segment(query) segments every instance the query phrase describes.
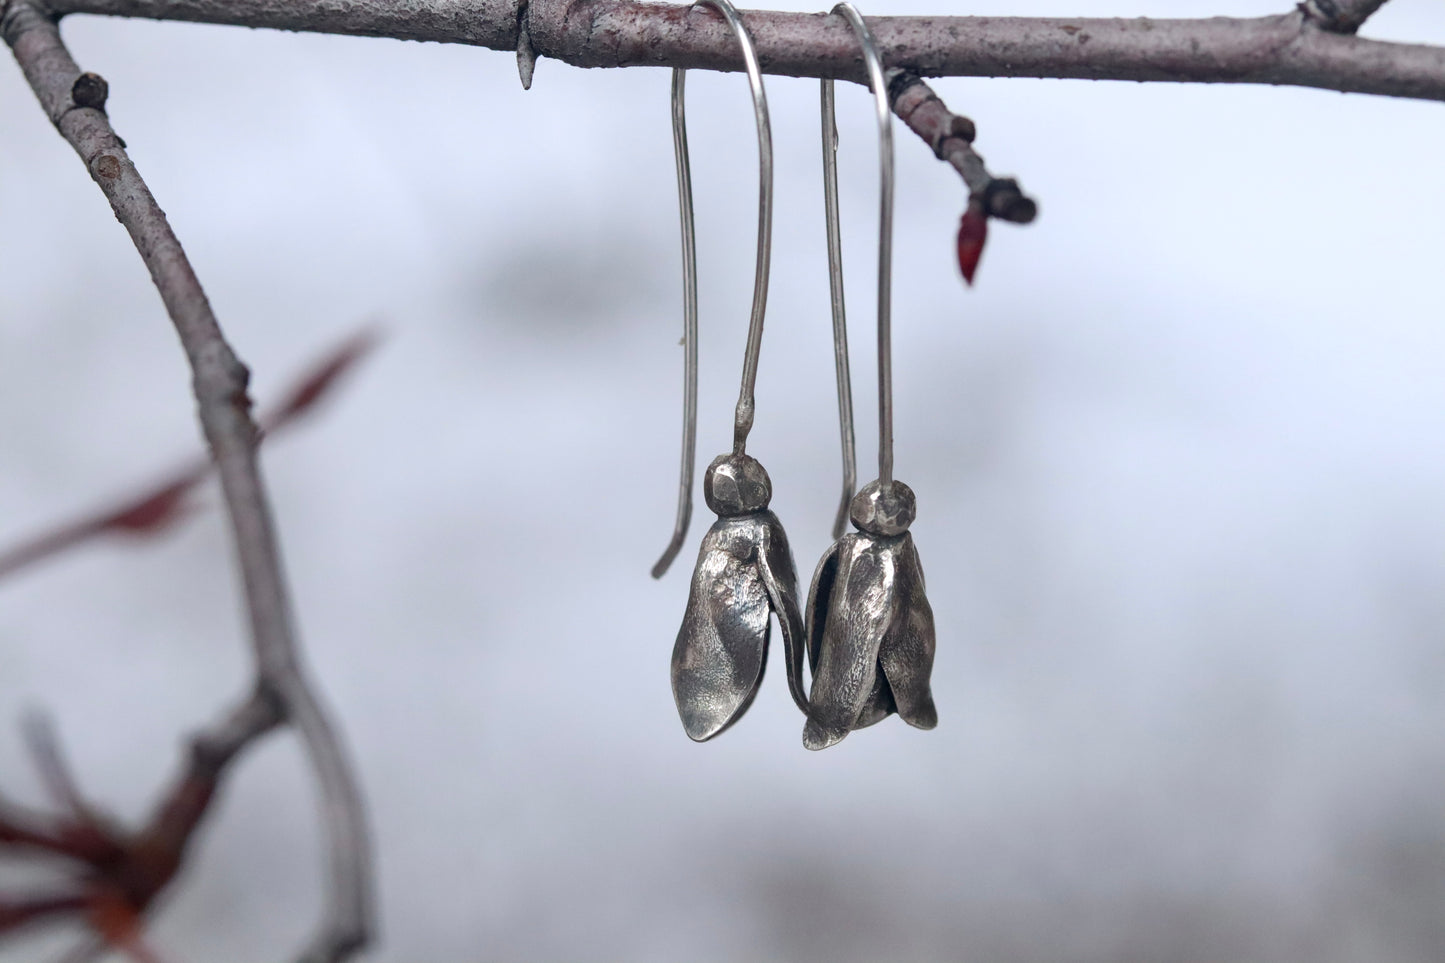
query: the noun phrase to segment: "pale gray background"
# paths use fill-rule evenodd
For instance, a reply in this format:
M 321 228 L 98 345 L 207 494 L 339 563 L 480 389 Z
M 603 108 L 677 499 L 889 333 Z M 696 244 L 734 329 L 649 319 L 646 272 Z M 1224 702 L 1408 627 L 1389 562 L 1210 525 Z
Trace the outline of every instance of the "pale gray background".
M 1305 90 L 1011 80 L 939 80 L 948 103 L 977 120 L 983 154 L 1042 201 L 1035 226 L 996 225 L 975 292 L 962 289 L 951 252 L 963 188 L 917 139 L 900 130 L 895 318 L 897 473 L 919 493 L 916 533 L 939 626 L 935 733 L 889 721 L 821 754 L 805 753 L 777 660 L 748 718 L 715 743 L 696 747 L 681 734 L 666 678 L 704 509 L 668 578 L 646 576 L 671 527 L 678 441 L 680 284 L 665 70 L 583 71 L 545 60 L 524 94 L 510 55 L 478 49 L 74 17 L 64 28 L 80 62 L 112 81 L 111 115 L 181 236 L 264 401 L 316 353 L 370 318 L 391 336 L 320 418 L 267 446 L 265 458 L 309 657 L 354 752 L 376 830 L 383 938 L 371 958 L 388 961 L 1429 961 L 1445 953 L 1445 294 L 1445 116 L 1440 105 Z M 182 357 L 144 269 L 95 188 L 11 67 L 0 68 L 0 532 L 6 542 L 147 481 L 199 445 Z M 200 518 L 152 545 L 99 545 L 0 585 L 0 786 L 28 801 L 40 798 L 13 723 L 32 704 L 53 711 L 88 790 L 127 820 L 139 818 L 176 765 L 180 736 L 240 694 L 248 664 L 223 524 L 211 490 Z M 775 260 L 752 451 L 767 464 L 804 579 L 826 545 L 838 476 L 814 81 L 769 79 L 778 169 Z M 283 958 L 308 932 L 318 911 L 318 845 L 310 780 L 290 738 L 272 738 L 243 761 L 152 936 L 167 959 L 242 963 Z M 744 81 L 697 74 L 689 82 L 702 270 L 701 462 L 727 447 L 751 281 L 755 149 Z M 842 174 L 863 479 L 873 475 L 872 279 L 875 152 L 867 97 L 841 92 Z M 876 1 L 865 12 L 1189 16 L 1278 13 L 1281 0 Z M 1445 44 L 1445 7 L 1429 0 L 1395 0 L 1365 33 Z M 6 962 L 42 958 L 71 937 L 0 945 Z

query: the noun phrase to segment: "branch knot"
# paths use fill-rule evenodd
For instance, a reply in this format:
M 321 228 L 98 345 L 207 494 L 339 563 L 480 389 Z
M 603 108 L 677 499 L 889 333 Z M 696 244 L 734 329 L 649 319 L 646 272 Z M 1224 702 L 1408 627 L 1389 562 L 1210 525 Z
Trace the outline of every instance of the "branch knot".
M 1329 32 L 1343 34 L 1355 34 L 1368 18 L 1383 4 L 1386 0 L 1304 0 L 1297 4 L 1297 8 L 1308 23 Z
M 108 82 L 101 76 L 92 72 L 84 72 L 77 77 L 71 87 L 71 99 L 74 107 L 99 110 L 103 112 L 108 98 Z
M 981 199 L 984 209 L 989 216 L 1016 223 L 1024 224 L 1032 222 L 1037 215 L 1037 203 L 1023 193 L 1016 179 L 1012 178 L 994 178 L 982 192 Z

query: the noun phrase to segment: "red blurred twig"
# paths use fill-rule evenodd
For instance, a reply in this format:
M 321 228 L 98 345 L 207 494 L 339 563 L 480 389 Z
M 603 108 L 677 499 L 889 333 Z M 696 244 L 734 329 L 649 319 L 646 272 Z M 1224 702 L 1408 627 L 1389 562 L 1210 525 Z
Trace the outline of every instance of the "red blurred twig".
M 63 893 L 0 899 L 0 938 L 38 920 L 68 917 L 83 919 L 105 946 L 125 952 L 140 963 L 150 963 L 156 957 L 139 936 L 144 913 L 177 874 L 195 830 L 205 814 L 228 764 L 244 747 L 282 722 L 282 711 L 275 698 L 259 690 L 241 706 L 192 739 L 185 766 L 142 830 L 128 833 L 98 813 L 84 801 L 44 717 L 33 716 L 26 722 L 27 739 L 46 788 L 56 799 L 58 815 L 44 815 L 0 800 L 0 848 L 23 848 L 58 858 L 72 871 L 71 888 Z
M 78 914 L 84 911 L 87 905 L 85 897 L 74 893 L 34 896 L 11 900 L 0 896 L 0 934 L 7 934 L 34 923 L 62 916 Z
M 75 520 L 51 528 L 0 553 L 0 580 L 99 536 L 114 534 L 145 537 L 159 534 L 190 514 L 188 497 L 196 486 L 206 479 L 214 467 L 208 458 L 197 457 L 167 475 L 164 479 L 139 495 L 110 501 L 107 506 Z M 378 331 L 367 327 L 349 337 L 310 367 L 287 391 L 277 405 L 258 419 L 264 436 L 296 422 L 324 398 L 346 372 L 378 343 Z
M 380 339 L 380 331 L 374 326 L 368 326 L 354 333 L 309 367 L 283 395 L 277 405 L 258 419 L 263 432 L 268 434 L 296 420 L 311 410 L 335 385 L 340 378 L 376 346 Z
M 161 296 L 191 366 L 199 417 L 221 484 L 245 591 L 255 669 L 253 693 L 243 706 L 197 737 L 183 771 L 147 826 L 132 836 L 103 826 L 89 813 L 64 820 L 100 837 L 116 851 L 107 860 L 76 860 L 89 865 L 82 881 L 90 927 L 112 947 L 137 955 L 139 920 L 156 894 L 171 880 L 228 764 L 241 749 L 280 723 L 296 728 L 319 783 L 330 873 L 324 921 L 302 959 L 322 963 L 343 960 L 365 944 L 371 929 L 372 882 L 370 844 L 359 790 L 340 741 L 301 664 L 271 513 L 255 453 L 261 434 L 250 414 L 249 373 L 228 345 L 182 247 L 104 113 L 108 87 L 100 76 L 82 73 L 62 41 L 52 12 L 37 0 L 4 0 L 0 29 L 44 111 L 82 160 L 130 235 Z M 36 843 L 47 834 L 27 825 L 11 825 L 6 832 L 18 842 Z M 320 391 L 300 391 L 290 402 L 295 407 Z

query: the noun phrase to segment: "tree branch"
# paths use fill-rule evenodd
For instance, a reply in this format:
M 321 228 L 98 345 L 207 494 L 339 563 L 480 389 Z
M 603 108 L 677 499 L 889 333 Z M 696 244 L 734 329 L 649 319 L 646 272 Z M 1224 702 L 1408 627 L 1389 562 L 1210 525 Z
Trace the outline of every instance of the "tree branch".
M 1445 48 L 1365 40 L 1348 33 L 1384 0 L 1312 0 L 1306 9 L 1269 17 L 1184 20 L 951 17 L 867 17 L 882 48 L 886 65 L 925 76 L 1032 77 L 1287 85 L 1445 101 Z M 518 50 L 520 0 L 154 0 L 52 0 L 56 13 L 87 13 L 479 45 L 507 51 Z M 659 66 L 740 71 L 737 47 L 716 17 L 681 6 L 622 0 L 530 0 L 525 11 L 528 37 L 535 53 L 581 67 Z M 766 74 L 864 80 L 861 58 L 846 24 L 822 14 L 744 11 Z
M 1386 0 L 1309 0 L 1294 12 L 1265 18 L 1189 20 L 926 17 L 868 17 L 890 69 L 893 111 L 964 177 L 976 209 L 990 216 L 1027 224 L 1038 210 L 1014 180 L 993 177 L 973 147 L 973 122 L 952 113 L 922 80 L 922 76 L 1012 76 L 1190 82 L 1285 84 L 1445 101 L 1445 49 L 1365 40 L 1349 35 Z M 382 0 L 51 0 L 57 13 L 78 12 L 469 44 L 516 52 L 524 86 L 529 86 L 537 57 L 549 57 L 580 67 L 656 66 L 738 71 L 743 68 L 734 41 L 719 16 L 709 10 L 624 0 L 412 0 L 404 5 Z M 861 57 L 850 29 L 830 15 L 746 11 L 764 72 L 801 77 L 832 77 L 866 83 Z
M 49 5 L 58 12 L 82 12 L 234 24 L 257 27 L 457 42 L 516 51 L 522 82 L 529 89 L 537 58 L 543 54 L 585 66 L 554 42 L 570 29 L 571 7 L 543 0 L 433 0 L 408 6 L 404 16 L 396 4 L 365 0 L 334 2 L 287 2 L 283 0 L 154 0 L 113 0 L 103 3 L 71 3 L 63 1 Z M 973 198 L 996 197 L 997 202 L 983 204 L 992 216 L 1028 224 L 1038 212 L 1036 204 L 1022 194 L 1016 181 L 993 177 L 971 146 L 974 125 L 967 118 L 952 114 L 914 72 L 893 70 L 890 75 L 907 74 L 908 84 L 893 84 L 893 101 L 898 114 L 932 146 L 937 156 L 953 165 L 963 177 Z M 843 36 L 851 47 L 843 48 L 840 77 L 866 83 L 855 39 L 845 28 Z M 533 43 L 530 31 L 534 23 L 548 24 L 554 43 L 550 50 Z M 730 62 L 736 50 L 729 47 L 722 69 L 741 69 L 741 61 Z M 717 12 L 704 9 L 695 13 L 702 23 L 708 18 L 723 22 Z M 564 42 L 589 46 L 593 40 L 570 35 Z M 913 108 L 925 101 L 938 108 L 914 113 Z M 904 89 L 909 89 L 904 111 L 896 108 Z M 680 9 L 652 5 L 645 8 L 653 12 Z M 735 48 L 730 32 L 718 35 Z
M 217 466 L 243 578 L 259 692 L 274 701 L 283 718 L 297 726 L 320 784 L 324 830 L 329 838 L 330 884 L 324 925 L 304 959 L 318 961 L 342 960 L 367 940 L 371 911 L 370 848 L 359 794 L 341 745 L 301 667 L 271 514 L 254 453 L 260 436 L 249 412 L 248 371 L 231 350 L 181 246 L 105 115 L 106 84 L 100 77 L 82 73 L 63 44 L 52 14 L 35 0 L 7 0 L 0 27 L 37 98 L 61 134 L 77 152 L 133 240 L 160 293 L 191 366 L 200 423 Z

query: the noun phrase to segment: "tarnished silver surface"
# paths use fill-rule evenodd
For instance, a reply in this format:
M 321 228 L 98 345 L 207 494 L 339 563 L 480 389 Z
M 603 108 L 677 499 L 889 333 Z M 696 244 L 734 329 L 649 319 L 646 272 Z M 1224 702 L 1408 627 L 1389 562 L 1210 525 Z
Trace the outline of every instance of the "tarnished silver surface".
M 759 62 L 749 33 L 730 0 L 697 0 L 694 6 L 712 6 L 733 29 L 741 46 L 754 104 L 759 154 L 759 219 L 753 300 L 739 397 L 734 414 L 734 450 L 713 460 L 703 480 L 706 502 L 720 517 L 702 541 L 683 622 L 674 646 L 671 675 L 674 695 L 687 735 L 698 742 L 712 738 L 734 723 L 750 705 L 764 676 L 772 615 L 776 615 L 783 634 L 790 694 L 805 713 L 808 700 L 802 683 L 803 623 L 798 601 L 796 572 L 786 538 L 777 517 L 768 510 L 772 485 L 762 465 L 746 454 L 746 441 L 754 420 L 756 378 L 767 297 L 770 258 L 773 174 L 770 124 Z M 689 516 L 696 414 L 696 273 L 693 216 L 683 100 L 684 76 L 680 69 L 674 73 L 672 106 L 684 242 L 685 346 L 684 446 L 679 510 L 672 540 L 651 574 L 659 578 L 668 568 L 685 536 Z
M 697 380 L 697 278 L 694 213 L 685 116 L 685 70 L 674 69 L 671 98 L 673 132 L 680 206 L 683 253 L 684 318 L 684 425 L 678 508 L 673 534 L 665 550 L 650 572 L 656 579 L 665 574 L 683 544 L 691 517 L 691 494 L 695 456 Z M 769 284 L 773 179 L 773 159 L 769 116 L 760 65 L 750 34 L 730 0 L 695 0 L 694 6 L 710 6 L 718 12 L 734 31 L 741 47 L 755 111 L 759 158 L 759 211 L 754 289 L 742 379 L 734 419 L 734 453 L 743 454 L 754 419 L 756 374 Z
M 891 281 L 894 184 L 894 153 L 891 127 L 892 113 L 889 105 L 883 67 L 876 41 L 857 9 L 847 2 L 839 2 L 830 13 L 842 16 L 851 26 L 861 45 L 879 129 L 879 167 L 880 173 L 879 236 L 877 280 L 877 343 L 879 374 L 878 390 L 879 436 L 879 480 L 886 486 L 892 481 L 893 461 L 893 431 L 891 363 Z M 826 89 L 823 100 L 825 130 L 833 125 L 833 100 Z M 837 256 L 841 274 L 841 249 Z M 829 212 L 836 218 L 836 210 Z
M 684 617 L 672 654 L 672 683 L 675 700 L 687 735 L 698 742 L 717 736 L 740 717 L 754 699 L 765 670 L 770 634 L 770 616 L 776 614 L 783 637 L 790 690 L 802 710 L 807 711 L 807 699 L 802 687 L 803 621 L 799 607 L 796 572 L 785 534 L 776 516 L 766 508 L 772 491 L 767 473 L 757 461 L 745 455 L 726 454 L 714 460 L 704 478 L 706 503 L 721 516 L 703 539 Z
M 938 720 L 929 684 L 935 649 L 934 617 L 926 597 L 923 571 L 906 523 L 913 517 L 914 496 L 905 484 L 896 481 L 882 494 L 878 482 L 869 483 L 852 501 L 851 518 L 860 531 L 842 536 L 824 556 L 814 574 L 807 606 L 808 655 L 813 678 L 803 745 L 816 751 L 837 743 L 851 730 L 870 726 L 895 710 L 910 725 L 931 730 Z M 888 511 L 876 511 L 881 502 Z
M 878 339 L 879 477 L 859 491 L 849 504 L 849 515 L 858 532 L 839 537 L 819 563 L 811 585 L 807 607 L 808 651 L 813 676 L 804 734 L 804 746 L 817 751 L 837 743 L 851 730 L 871 725 L 894 711 L 916 728 L 933 729 L 938 719 L 929 684 L 936 643 L 932 610 L 926 598 L 922 568 L 908 528 L 916 516 L 916 500 L 910 487 L 892 478 L 893 456 L 891 369 L 891 240 L 894 172 L 891 121 L 881 60 L 876 42 L 857 10 L 845 1 L 832 9 L 850 24 L 861 43 L 879 123 L 880 189 L 877 333 Z M 825 80 L 822 94 L 826 209 L 829 233 L 830 277 L 834 280 L 835 350 L 841 355 L 847 352 L 838 330 L 841 313 L 841 250 L 835 239 L 837 229 L 836 184 L 828 184 L 836 142 L 831 85 Z M 844 367 L 838 366 L 841 412 Z
M 696 427 L 698 350 L 697 345 L 698 310 L 695 223 L 685 117 L 685 70 L 673 70 L 671 104 L 682 243 L 684 310 L 684 386 L 683 431 L 678 506 L 673 534 L 665 550 L 651 570 L 652 578 L 661 578 L 669 568 L 683 545 L 691 519 L 693 475 L 696 455 Z
M 834 81 L 829 77 L 821 81 L 821 104 L 823 179 L 835 364 L 843 472 L 842 492 L 832 531 L 832 539 L 840 538 L 845 531 L 849 508 L 856 487 L 856 457 L 843 273 L 837 175 L 837 154 L 838 140 L 834 104 Z

